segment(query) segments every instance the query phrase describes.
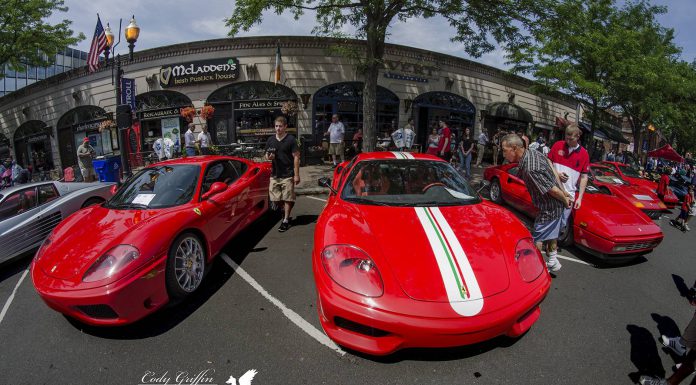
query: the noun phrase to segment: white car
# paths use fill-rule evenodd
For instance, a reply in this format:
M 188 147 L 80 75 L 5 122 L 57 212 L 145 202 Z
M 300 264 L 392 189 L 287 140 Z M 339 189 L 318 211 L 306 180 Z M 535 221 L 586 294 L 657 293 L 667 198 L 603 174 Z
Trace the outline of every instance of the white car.
M 84 207 L 95 204 L 100 204 L 113 196 L 115 183 L 70 183 L 54 181 L 47 181 L 20 185 L 0 190 L 0 264 L 31 251 L 39 246 L 47 235 L 65 218 Z

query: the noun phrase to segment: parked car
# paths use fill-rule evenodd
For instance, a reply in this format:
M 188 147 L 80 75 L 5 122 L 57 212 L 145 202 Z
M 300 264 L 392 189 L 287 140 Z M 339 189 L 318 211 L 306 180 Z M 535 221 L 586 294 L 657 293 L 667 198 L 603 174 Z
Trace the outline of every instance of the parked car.
M 66 183 L 55 181 L 49 181 L 19 185 L 3 189 L 0 193 L 0 252 L 0 263 L 16 258 L 36 249 L 55 226 L 65 218 L 84 207 L 101 203 L 110 198 L 113 194 L 114 183 Z
M 659 198 L 656 193 L 645 187 L 638 185 L 632 184 L 623 179 L 614 169 L 600 164 L 594 163 L 590 165 L 590 174 L 589 178 L 593 181 L 595 186 L 600 189 L 607 189 L 614 195 L 624 198 L 630 203 L 641 210 L 652 219 L 659 219 L 663 212 L 667 212 L 667 207 Z
M 481 199 L 479 195 L 450 164 L 430 155 L 395 152 L 362 153 L 336 168 L 332 179 L 322 178 L 319 183 L 332 189 L 325 208 L 318 219 L 315 230 L 312 257 L 313 272 L 318 294 L 318 312 L 321 325 L 328 336 L 339 344 L 371 355 L 385 355 L 406 347 L 443 347 L 471 344 L 503 335 L 519 337 L 535 323 L 540 315 L 539 305 L 549 291 L 550 277 L 526 227 L 508 210 Z
M 559 241 L 564 247 L 574 244 L 579 248 L 601 259 L 607 263 L 624 263 L 650 252 L 659 245 L 663 238 L 663 234 L 659 226 L 640 210 L 623 198 L 615 195 L 607 188 L 598 188 L 591 180 L 588 184 L 580 210 L 573 210 L 568 226 L 562 230 Z M 492 201 L 501 204 L 505 202 L 530 217 L 535 217 L 539 211 L 534 206 L 524 182 L 518 175 L 519 170 L 516 163 L 486 168 L 484 172 L 484 179 L 490 182 L 490 196 Z
M 618 162 L 602 161 L 601 164 L 611 168 L 613 170 L 625 181 L 629 182 L 630 184 L 642 186 L 657 194 L 657 190 L 658 184 L 654 181 L 650 179 L 642 177 L 635 169 L 626 164 Z M 668 209 L 673 209 L 679 203 L 679 199 L 670 188 L 667 188 L 667 193 L 661 198 L 663 202 Z
M 53 231 L 40 248 L 31 266 L 31 276 L 39 296 L 53 309 L 85 323 L 96 325 L 116 325 L 132 323 L 155 311 L 170 302 L 176 302 L 197 291 L 213 259 L 229 240 L 268 210 L 268 189 L 271 163 L 258 163 L 241 158 L 220 156 L 206 156 L 171 160 L 149 166 L 131 177 L 107 203 L 78 212 L 65 220 Z

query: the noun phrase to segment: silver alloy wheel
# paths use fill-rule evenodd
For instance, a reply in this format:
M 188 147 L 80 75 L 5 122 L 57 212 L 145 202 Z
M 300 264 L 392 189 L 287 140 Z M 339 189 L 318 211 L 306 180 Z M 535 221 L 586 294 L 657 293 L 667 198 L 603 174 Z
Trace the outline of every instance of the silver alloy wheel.
M 490 188 L 490 197 L 492 201 L 496 202 L 499 200 L 500 196 L 500 185 L 497 183 L 491 183 Z
M 186 292 L 190 293 L 196 290 L 202 281 L 205 265 L 203 248 L 198 239 L 192 236 L 187 236 L 177 246 L 174 263 L 176 280 L 180 288 Z

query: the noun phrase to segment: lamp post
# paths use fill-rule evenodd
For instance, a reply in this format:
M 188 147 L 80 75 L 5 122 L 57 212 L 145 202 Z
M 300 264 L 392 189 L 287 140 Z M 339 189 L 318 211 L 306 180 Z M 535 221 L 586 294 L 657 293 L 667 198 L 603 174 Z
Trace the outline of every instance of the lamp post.
M 112 59 L 114 65 L 115 75 L 112 68 L 112 81 L 115 87 L 117 128 L 119 132 L 119 139 L 120 143 L 119 147 L 120 151 L 124 177 L 130 177 L 131 171 L 127 152 L 128 134 L 128 130 L 132 124 L 132 112 L 129 105 L 121 105 L 121 85 L 123 73 L 120 54 L 116 54 Z M 127 61 L 133 60 L 133 51 L 137 40 L 139 36 L 140 29 L 137 25 L 133 15 L 128 26 L 126 28 L 124 34 L 126 40 L 129 44 L 129 55 Z M 121 20 L 119 23 L 119 41 L 114 45 L 114 36 L 108 24 L 105 30 L 107 45 L 105 52 L 108 66 L 108 59 L 109 51 L 115 52 L 115 48 L 120 42 L 120 38 Z

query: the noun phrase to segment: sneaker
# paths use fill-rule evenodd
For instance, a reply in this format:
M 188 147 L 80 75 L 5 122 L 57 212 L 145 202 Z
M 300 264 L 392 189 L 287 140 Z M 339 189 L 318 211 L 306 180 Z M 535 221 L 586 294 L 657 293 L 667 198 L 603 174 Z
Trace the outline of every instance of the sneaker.
M 290 225 L 289 221 L 283 221 L 279 227 L 278 230 L 279 232 L 283 232 L 287 231 L 290 227 Z
M 562 266 L 560 262 L 555 255 L 550 257 L 547 263 L 547 267 L 550 273 L 551 272 L 556 272 L 560 270 Z
M 641 376 L 639 380 L 640 385 L 665 385 L 667 384 L 666 379 L 658 377 L 646 376 Z
M 684 224 L 684 227 L 686 231 L 690 231 L 690 229 L 688 225 L 689 224 Z
M 676 337 L 670 338 L 661 334 L 660 341 L 663 345 L 671 350 L 679 356 L 684 356 L 687 351 L 686 347 L 682 345 L 680 337 Z

